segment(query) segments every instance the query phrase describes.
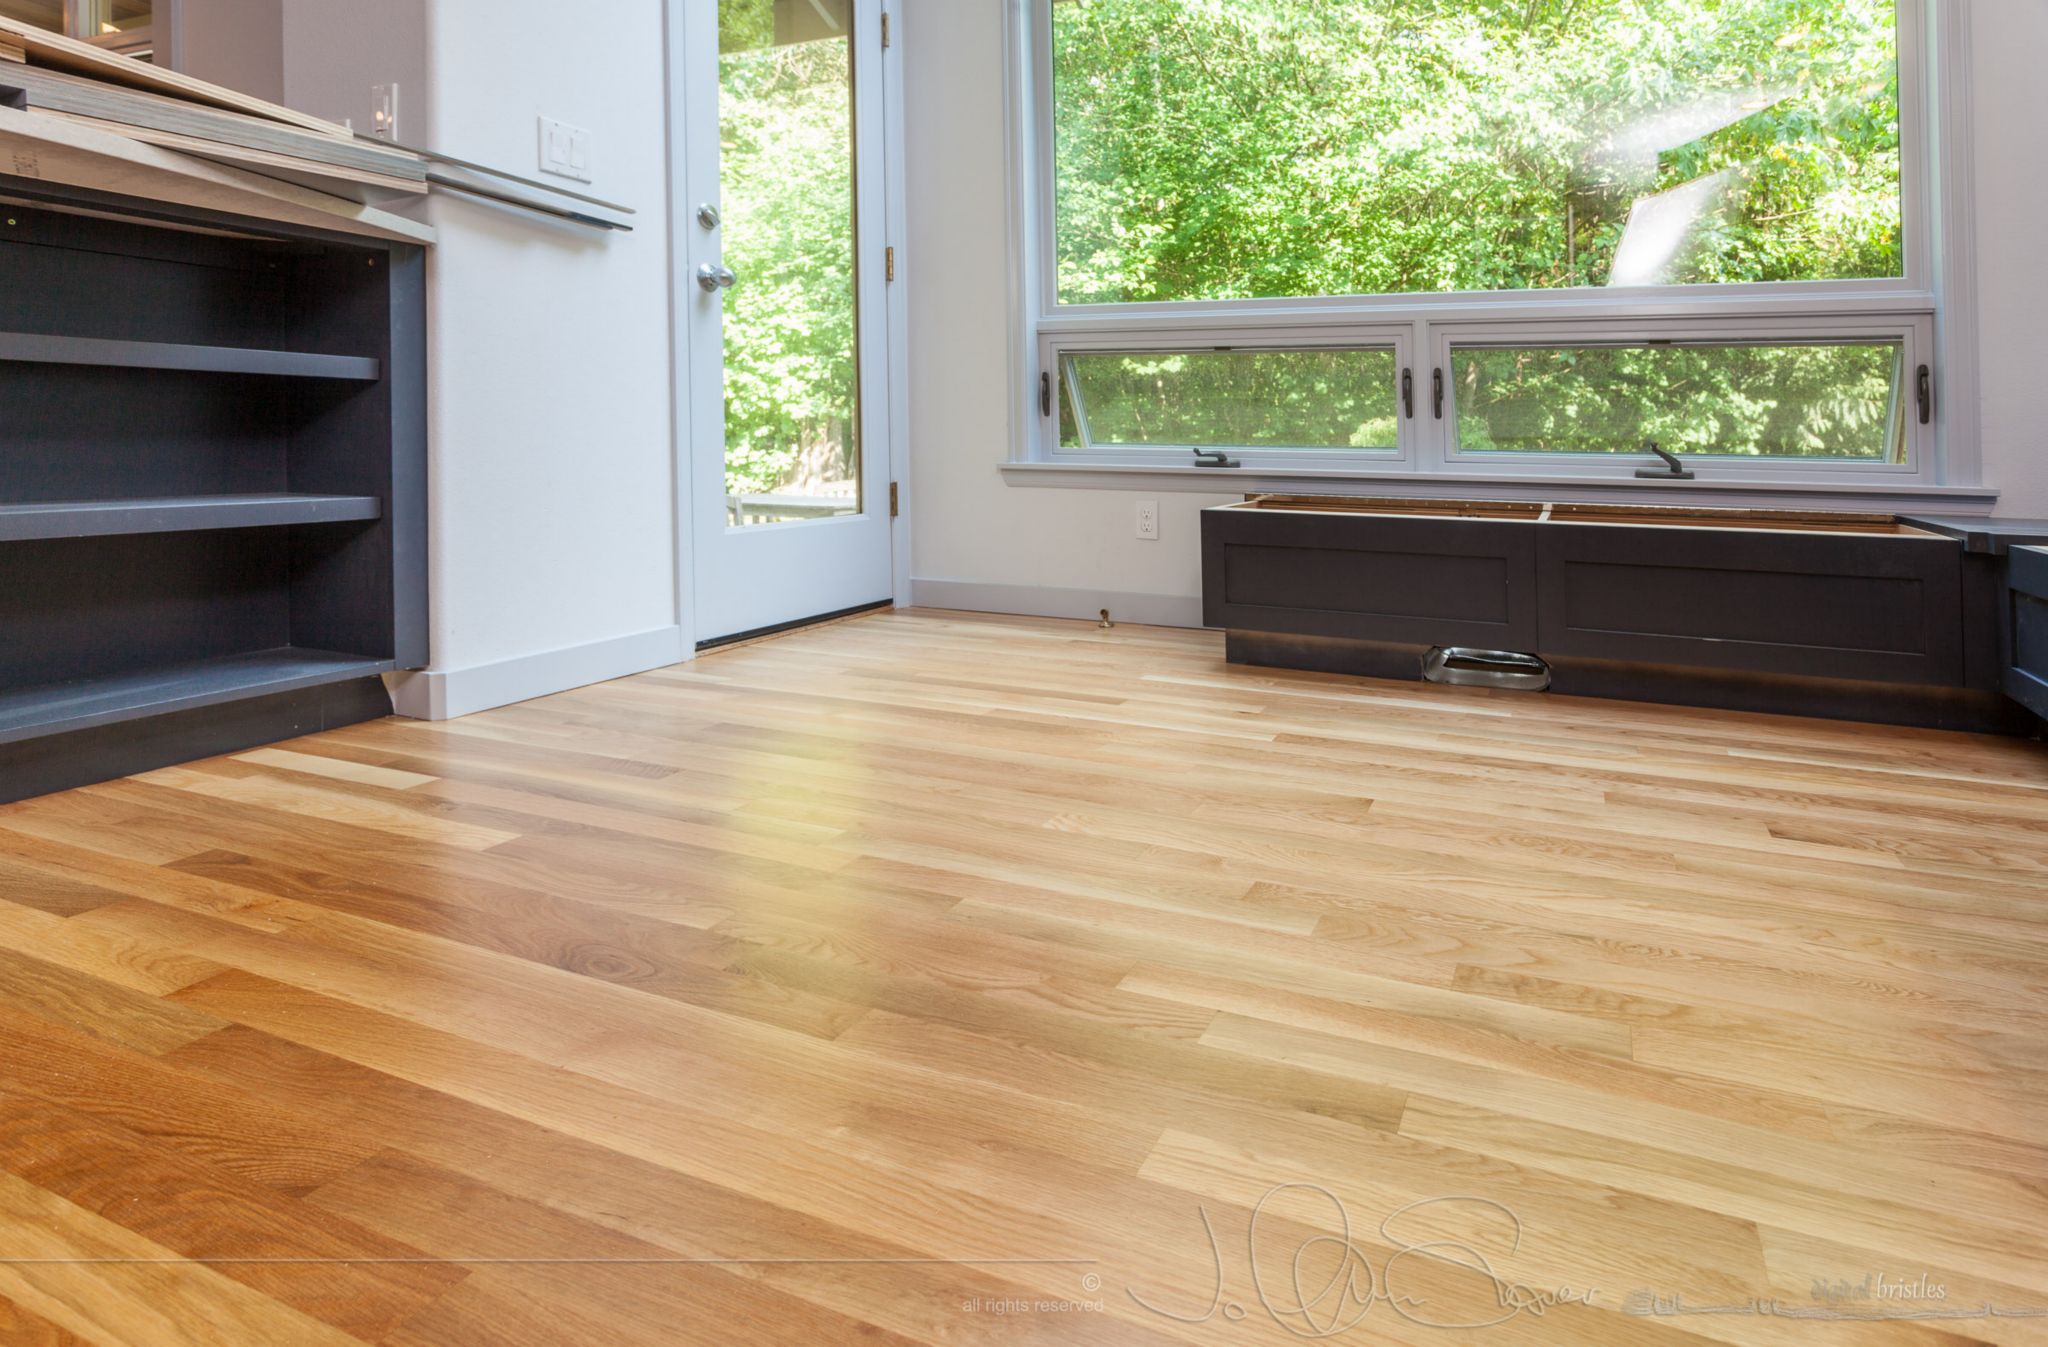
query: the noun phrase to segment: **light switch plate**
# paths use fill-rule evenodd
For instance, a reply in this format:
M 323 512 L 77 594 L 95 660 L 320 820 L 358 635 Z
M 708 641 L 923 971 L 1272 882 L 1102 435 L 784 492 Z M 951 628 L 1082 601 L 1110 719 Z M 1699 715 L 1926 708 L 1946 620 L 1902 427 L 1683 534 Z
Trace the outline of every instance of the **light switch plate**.
M 591 133 L 587 130 L 543 115 L 539 120 L 539 168 L 543 172 L 587 183 L 592 181 Z

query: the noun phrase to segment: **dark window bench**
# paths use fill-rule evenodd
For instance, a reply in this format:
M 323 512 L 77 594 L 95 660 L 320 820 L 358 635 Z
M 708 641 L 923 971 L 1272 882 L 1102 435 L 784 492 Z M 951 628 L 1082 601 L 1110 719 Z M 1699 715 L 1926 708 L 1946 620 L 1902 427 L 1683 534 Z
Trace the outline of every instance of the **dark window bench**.
M 2021 693 L 2048 693 L 2048 597 L 2028 599 L 2011 585 L 2035 565 L 2005 554 L 2028 538 L 2048 543 L 2048 525 L 2001 531 L 1996 521 L 1901 518 L 1886 514 L 1261 496 L 1203 514 L 1205 621 L 1226 631 L 1232 662 L 1416 679 L 1430 647 L 1466 647 L 1537 655 L 1549 665 L 1554 692 L 1965 729 L 2027 732 L 2036 726 L 2019 708 L 2043 709 Z M 2015 661 L 2038 656 L 2043 666 L 2026 680 Z

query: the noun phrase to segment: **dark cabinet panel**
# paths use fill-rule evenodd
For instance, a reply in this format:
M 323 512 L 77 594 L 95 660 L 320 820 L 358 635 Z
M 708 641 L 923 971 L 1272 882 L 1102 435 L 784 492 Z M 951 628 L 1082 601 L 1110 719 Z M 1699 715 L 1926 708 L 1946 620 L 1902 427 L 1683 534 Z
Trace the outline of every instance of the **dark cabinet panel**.
M 2048 547 L 2014 547 L 2009 554 L 2009 582 L 2011 663 L 2005 674 L 2005 691 L 2035 714 L 2048 719 Z
M 1539 650 L 1546 655 L 1761 673 L 1951 687 L 1963 684 L 1961 556 L 1956 542 L 1943 538 L 1558 524 L 1538 529 Z
M 1212 627 L 1414 645 L 1463 645 L 1531 650 L 1535 640 L 1533 524 L 1484 520 L 1210 511 L 1203 513 L 1205 622 Z

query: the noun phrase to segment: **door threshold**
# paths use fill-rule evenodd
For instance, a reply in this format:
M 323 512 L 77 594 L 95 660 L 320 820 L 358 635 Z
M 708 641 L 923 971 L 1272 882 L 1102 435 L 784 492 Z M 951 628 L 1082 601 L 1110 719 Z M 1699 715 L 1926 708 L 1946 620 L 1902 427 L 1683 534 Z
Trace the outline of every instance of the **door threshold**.
M 817 615 L 698 642 L 695 648 L 699 654 L 846 619 L 893 607 L 894 599 L 884 599 L 878 601 Z

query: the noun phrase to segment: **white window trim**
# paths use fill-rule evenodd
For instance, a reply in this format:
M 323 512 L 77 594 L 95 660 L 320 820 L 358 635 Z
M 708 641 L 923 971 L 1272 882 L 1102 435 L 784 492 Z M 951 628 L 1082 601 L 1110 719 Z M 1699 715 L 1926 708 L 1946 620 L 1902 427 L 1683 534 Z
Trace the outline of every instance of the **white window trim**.
M 1530 486 L 1557 495 L 1666 494 L 1672 487 L 1635 482 L 1634 463 L 1557 455 L 1455 455 L 1448 432 L 1404 417 L 1398 454 L 1289 454 L 1263 449 L 1237 469 L 1193 468 L 1180 451 L 1062 451 L 1058 415 L 1040 416 L 1040 378 L 1064 351 L 1214 346 L 1400 345 L 1426 402 L 1431 372 L 1444 362 L 1449 341 L 1501 340 L 1507 328 L 1532 341 L 1598 340 L 1595 332 L 1639 331 L 1705 340 L 1832 335 L 1905 341 L 1908 397 L 1918 363 L 1935 371 L 1934 421 L 1924 428 L 1910 418 L 1908 465 L 1702 457 L 1697 480 L 1678 490 L 1698 494 L 1923 498 L 1954 512 L 1989 509 L 1996 498 L 1979 477 L 1974 244 L 1969 86 L 1969 0 L 1899 0 L 1904 276 L 1892 280 L 1098 305 L 1058 305 L 1051 259 L 1050 0 L 1008 0 L 1009 160 L 1013 415 L 1007 473 L 1016 484 L 1134 486 L 1151 477 L 1170 490 L 1247 490 L 1352 484 L 1377 489 L 1405 479 L 1439 494 L 1486 494 Z

